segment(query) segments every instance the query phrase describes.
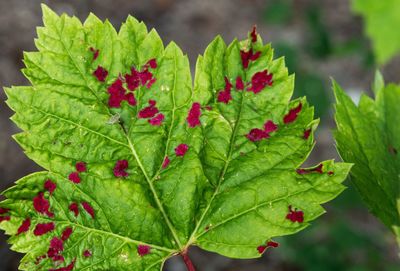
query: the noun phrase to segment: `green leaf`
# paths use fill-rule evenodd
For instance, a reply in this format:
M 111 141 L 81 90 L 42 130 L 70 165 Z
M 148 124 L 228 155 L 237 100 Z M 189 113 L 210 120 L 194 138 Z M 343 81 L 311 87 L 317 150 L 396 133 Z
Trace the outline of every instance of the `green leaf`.
M 160 270 L 166 259 L 177 254 L 185 254 L 189 246 L 195 245 L 233 258 L 254 258 L 261 257 L 260 248 L 273 238 L 298 232 L 323 213 L 321 204 L 334 198 L 344 189 L 342 183 L 351 165 L 330 161 L 321 162 L 322 168 L 296 171 L 306 159 L 314 144 L 313 133 L 319 121 L 313 119 L 313 111 L 304 98 L 290 102 L 295 76 L 289 76 L 282 59 L 274 60 L 270 45 L 263 46 L 260 38 L 251 46 L 262 55 L 244 70 L 239 52 L 249 45 L 247 40 L 226 46 L 222 38 L 217 38 L 199 58 L 193 88 L 188 59 L 174 42 L 165 47 L 155 30 L 148 31 L 145 25 L 130 16 L 117 33 L 108 21 L 102 22 L 91 13 L 83 25 L 76 17 L 59 16 L 43 5 L 44 27 L 38 28 L 37 51 L 24 53 L 25 73 L 32 85 L 6 88 L 7 103 L 15 112 L 12 119 L 23 131 L 14 137 L 28 156 L 46 170 L 24 177 L 2 194 L 7 198 L 0 203 L 2 209 L 0 227 L 9 235 L 13 250 L 26 254 L 21 263 L 20 270 L 109 270 Z M 218 101 L 219 91 L 225 87 L 225 75 L 233 82 L 239 74 L 245 82 L 250 82 L 254 74 L 267 69 L 273 76 L 272 86 L 263 86 L 260 92 L 231 90 L 233 99 L 227 105 Z M 253 142 L 246 135 L 253 129 L 262 126 L 267 119 L 279 125 L 278 129 L 261 141 Z M 200 125 L 189 125 L 188 116 L 197 101 L 201 104 Z M 284 116 L 301 103 L 302 107 L 290 123 L 283 123 Z M 55 229 L 39 236 L 37 224 L 54 223 Z M 143 117 L 145 107 L 147 111 L 157 109 L 164 118 Z M 59 240 L 67 228 L 73 229 L 72 236 Z M 180 144 L 188 146 L 187 152 L 178 152 Z M 123 95 L 135 94 L 136 104 Z M 140 80 L 132 87 L 129 75 Z M 101 66 L 108 74 L 94 74 Z M 56 240 L 62 243 L 62 249 L 53 247 Z M 309 129 L 311 134 L 305 138 L 304 132 Z M 54 184 L 55 190 L 49 189 L 48 184 Z M 56 260 L 62 256 L 64 261 Z
M 369 0 L 352 0 L 352 8 L 355 13 L 363 16 L 365 23 L 365 31 L 366 33 L 372 41 L 373 50 L 379 64 L 384 64 L 390 60 L 390 59 L 399 54 L 400 50 L 400 35 L 398 29 L 400 22 L 400 18 L 398 15 L 400 12 L 400 6 L 397 0 L 387 0 L 383 1 Z
M 355 163 L 351 173 L 353 183 L 372 213 L 376 216 L 399 237 L 400 214 L 399 202 L 400 196 L 400 162 L 397 151 L 400 147 L 399 107 L 400 99 L 400 86 L 390 84 L 385 87 L 382 82 L 378 88 L 375 83 L 376 96 L 375 101 L 368 96 L 362 95 L 358 108 L 335 81 L 333 87 L 337 101 L 336 108 L 336 117 L 337 129 L 335 136 L 338 151 L 345 162 Z

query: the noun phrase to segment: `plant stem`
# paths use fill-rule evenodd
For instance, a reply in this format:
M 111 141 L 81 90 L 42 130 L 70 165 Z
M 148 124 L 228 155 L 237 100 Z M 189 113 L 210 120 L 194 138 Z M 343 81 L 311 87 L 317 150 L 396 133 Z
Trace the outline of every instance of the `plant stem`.
M 193 263 L 187 253 L 187 251 L 185 251 L 181 253 L 181 255 L 186 266 L 188 271 L 196 271 L 195 267 L 194 267 Z

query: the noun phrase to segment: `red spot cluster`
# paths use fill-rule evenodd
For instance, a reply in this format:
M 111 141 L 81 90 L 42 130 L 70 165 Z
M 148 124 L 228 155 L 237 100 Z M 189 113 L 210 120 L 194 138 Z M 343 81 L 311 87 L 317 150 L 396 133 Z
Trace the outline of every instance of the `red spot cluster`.
M 299 211 L 296 209 L 292 209 L 292 206 L 289 206 L 289 212 L 286 216 L 286 219 L 291 220 L 289 221 L 303 223 L 304 221 L 304 215 L 303 211 Z
M 77 203 L 71 203 L 69 207 L 69 210 L 74 213 L 74 214 L 76 218 L 79 214 L 79 207 Z
M 247 51 L 241 50 L 240 53 L 243 67 L 246 69 L 248 68 L 250 61 L 256 61 L 261 55 L 261 51 L 256 51 L 258 52 L 254 53 L 252 47 L 250 50 L 246 52 Z
M 300 104 L 294 108 L 290 109 L 290 111 L 285 115 L 283 120 L 285 124 L 291 123 L 295 121 L 297 118 L 299 113 L 301 112 L 302 108 L 302 103 L 298 103 Z
M 64 241 L 68 240 L 72 233 L 73 233 L 73 229 L 71 227 L 67 227 L 63 232 L 61 238 L 62 241 Z
M 81 180 L 79 173 L 85 172 L 87 171 L 87 167 L 85 162 L 80 161 L 75 164 L 76 171 L 73 172 L 69 174 L 68 179 L 72 182 L 76 184 L 78 184 L 82 181 Z
M 128 167 L 128 161 L 126 160 L 118 160 L 115 165 L 113 170 L 114 176 L 119 177 L 117 178 L 123 177 L 127 177 L 129 175 L 126 171 L 126 170 Z
M 142 86 L 149 88 L 155 83 L 156 79 L 153 75 L 149 70 L 157 68 L 157 64 L 156 59 L 151 59 L 143 66 L 141 71 L 136 70 L 133 66 L 130 74 L 126 74 L 122 79 L 122 77 L 118 78 L 109 86 L 107 90 L 110 95 L 108 102 L 109 107 L 120 108 L 122 101 L 126 101 L 132 106 L 136 106 L 137 102 L 133 92 L 139 87 Z M 125 88 L 124 83 L 127 83 Z M 158 120 L 154 120 L 155 123 Z
M 0 223 L 4 221 L 10 221 L 11 217 L 8 215 L 7 215 L 10 210 L 5 208 L 0 208 Z
M 33 198 L 33 205 L 35 210 L 39 213 L 47 215 L 49 217 L 54 217 L 54 215 L 53 213 L 49 211 L 50 207 L 50 204 L 48 200 L 44 198 L 44 194 L 43 192 L 39 192 L 37 196 Z
M 138 253 L 140 257 L 142 257 L 150 253 L 151 249 L 151 247 L 147 245 L 138 245 L 137 250 Z
M 79 172 L 86 172 L 87 170 L 86 163 L 81 161 L 79 162 L 77 162 L 75 166 L 75 167 L 78 173 Z
M 304 139 L 308 139 L 311 133 L 312 129 L 310 128 L 305 130 L 304 129 L 303 137 Z
M 163 169 L 167 167 L 170 163 L 170 160 L 168 156 L 167 155 L 164 159 L 163 164 L 162 162 L 162 167 Z
M 70 173 L 68 177 L 68 179 L 72 182 L 76 184 L 79 184 L 81 181 L 80 177 L 78 172 L 75 171 L 75 172 Z
M 201 107 L 200 103 L 196 102 L 194 104 L 193 102 L 191 109 L 190 109 L 186 120 L 187 120 L 189 127 L 193 128 L 201 125 L 200 121 L 201 111 Z
M 106 69 L 99 65 L 95 71 L 94 70 L 93 74 L 97 79 L 97 80 L 101 82 L 105 82 L 106 79 L 108 75 L 108 71 Z
M 251 86 L 246 90 L 251 91 L 255 94 L 259 93 L 260 92 L 267 86 L 272 86 L 273 82 L 272 79 L 273 75 L 269 73 L 267 69 L 266 70 L 259 72 L 255 73 L 252 77 L 251 82 Z
M 56 190 L 57 186 L 56 183 L 53 182 L 49 179 L 45 181 L 44 185 L 44 189 L 50 192 L 50 195 L 54 193 L 53 192 Z
M 26 232 L 30 229 L 31 223 L 31 222 L 30 218 L 28 218 L 24 220 L 21 225 L 18 229 L 17 231 L 17 235 L 19 235 Z
M 125 77 L 127 84 L 129 90 L 133 91 L 139 87 L 140 85 L 145 86 L 149 88 L 155 83 L 156 79 L 153 75 L 149 70 L 150 69 L 155 69 L 157 68 L 157 64 L 156 59 L 151 59 L 143 66 L 141 71 L 136 70 L 133 66 L 131 69 L 131 74 L 126 74 Z
M 236 85 L 235 85 L 237 90 L 244 90 L 245 86 L 243 81 L 241 77 L 239 75 L 236 79 Z
M 99 49 L 95 49 L 94 47 L 90 47 L 89 49 L 93 54 L 93 61 L 97 59 L 99 55 Z
M 278 127 L 273 121 L 269 120 L 264 124 L 264 129 L 260 129 L 256 128 L 252 129 L 246 136 L 249 140 L 254 142 L 259 141 L 263 139 L 266 139 L 270 137 L 270 133 L 275 132 L 278 128 Z
M 265 244 L 267 245 L 262 245 L 257 247 L 257 249 L 260 254 L 264 253 L 264 251 L 269 247 L 276 248 L 280 245 L 276 242 L 272 241 L 269 241 Z
M 90 250 L 86 250 L 83 252 L 83 256 L 86 258 L 88 258 L 92 256 L 92 254 Z
M 95 217 L 95 213 L 93 207 L 87 202 L 82 202 L 81 204 L 85 211 L 94 219 Z
M 61 254 L 64 249 L 63 240 L 59 239 L 58 237 L 54 237 L 50 242 L 50 246 L 47 253 L 47 256 L 55 262 L 59 261 L 64 262 L 64 258 Z
M 40 236 L 48 233 L 49 232 L 53 231 L 55 228 L 55 224 L 52 222 L 48 223 L 45 223 L 37 224 L 34 230 L 34 235 L 36 236 Z
M 223 103 L 228 104 L 229 101 L 232 100 L 231 92 L 232 86 L 232 85 L 227 77 L 225 77 L 225 86 L 224 90 L 220 91 L 218 94 L 218 99 L 217 97 L 218 102 L 222 102 Z
M 183 157 L 186 153 L 188 151 L 189 147 L 187 144 L 182 144 L 178 145 L 175 149 L 175 153 L 177 157 L 178 156 Z
M 160 111 L 158 109 L 156 106 L 156 101 L 154 100 L 149 100 L 149 106 L 146 107 L 139 111 L 138 116 L 140 118 L 147 118 L 149 123 L 154 126 L 158 126 L 162 124 L 162 122 L 164 119 L 165 118 L 163 114 L 158 112 Z
M 108 103 L 109 107 L 119 108 L 121 105 L 122 101 L 127 101 L 130 105 L 135 106 L 137 102 L 133 93 L 133 92 L 126 93 L 126 89 L 124 88 L 122 80 L 119 78 L 111 84 L 108 88 L 107 90 L 110 95 L 109 98 Z
M 94 219 L 95 217 L 95 212 L 92 206 L 87 202 L 81 202 L 81 204 L 84 210 Z M 78 203 L 74 202 L 69 205 L 69 210 L 74 213 L 75 217 L 77 217 L 78 216 L 80 212 L 79 211 L 79 207 Z M 69 230 L 64 233 L 67 234 L 68 234 L 70 230 L 66 229 Z
M 158 114 L 152 118 L 147 121 L 153 126 L 160 126 L 165 118 L 165 116 L 161 113 Z
M 312 173 L 317 173 L 321 174 L 323 173 L 322 168 L 323 170 L 323 164 L 319 164 L 317 167 L 309 169 L 306 169 L 300 168 L 296 170 L 297 173 L 302 175 Z

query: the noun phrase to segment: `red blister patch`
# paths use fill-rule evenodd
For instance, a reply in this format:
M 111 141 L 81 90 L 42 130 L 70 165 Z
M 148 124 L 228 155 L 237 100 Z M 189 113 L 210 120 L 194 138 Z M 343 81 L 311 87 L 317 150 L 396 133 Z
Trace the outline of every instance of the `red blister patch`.
M 218 102 L 222 102 L 223 103 L 228 104 L 230 100 L 232 100 L 231 92 L 232 86 L 232 85 L 227 77 L 225 77 L 225 86 L 224 90 L 220 91 L 217 98 Z
M 108 71 L 104 68 L 102 66 L 98 66 L 96 70 L 93 73 L 93 74 L 97 79 L 97 80 L 101 82 L 105 82 L 106 78 L 108 75 Z
M 256 94 L 260 92 L 267 86 L 272 86 L 273 82 L 272 77 L 273 79 L 273 75 L 269 73 L 268 74 L 268 70 L 263 70 L 265 71 L 258 72 L 253 75 L 251 81 L 251 85 L 247 90 L 252 92 Z
M 128 161 L 126 160 L 118 160 L 113 170 L 114 176 L 119 177 L 127 177 L 129 175 L 126 171 L 126 170 L 128 167 Z
M 299 211 L 296 209 L 292 209 L 292 206 L 289 206 L 289 212 L 286 216 L 286 219 L 291 220 L 289 221 L 303 223 L 304 219 L 304 215 L 303 211 Z
M 186 153 L 188 151 L 189 147 L 187 144 L 182 144 L 178 145 L 175 149 L 175 153 L 177 157 L 178 156 L 183 157 Z
M 151 247 L 147 245 L 138 245 L 137 250 L 140 257 L 142 257 L 150 253 L 151 251 Z
M 26 232 L 30 229 L 31 224 L 31 220 L 30 218 L 26 218 L 22 223 L 18 229 L 17 231 L 17 235 L 19 235 Z
M 186 119 L 189 126 L 189 127 L 193 128 L 201 125 L 200 121 L 201 111 L 201 107 L 200 103 L 196 102 L 194 103 L 193 103 L 191 108 Z
M 89 215 L 94 219 L 95 217 L 95 212 L 92 206 L 87 202 L 82 202 L 81 204 L 82 206 Z
M 52 221 L 51 223 L 45 223 L 37 224 L 34 230 L 34 235 L 36 236 L 40 236 L 48 233 L 49 232 L 53 231 L 55 229 L 55 225 Z
M 57 186 L 56 183 L 53 182 L 49 179 L 45 181 L 44 185 L 44 189 L 50 192 L 50 194 L 54 194 L 52 193 L 56 190 Z
M 299 113 L 301 112 L 302 108 L 302 103 L 298 103 L 300 104 L 294 108 L 290 109 L 290 110 L 284 117 L 284 123 L 286 124 L 294 122 L 297 118 Z

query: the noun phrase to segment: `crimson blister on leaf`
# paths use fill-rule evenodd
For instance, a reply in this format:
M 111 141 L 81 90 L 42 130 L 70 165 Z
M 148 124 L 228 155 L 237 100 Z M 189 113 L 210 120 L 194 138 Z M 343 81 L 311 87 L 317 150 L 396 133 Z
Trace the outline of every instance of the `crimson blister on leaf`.
M 126 160 L 120 160 L 118 161 L 117 161 L 115 166 L 113 170 L 114 176 L 119 177 L 127 177 L 128 175 L 128 173 L 126 171 L 128 167 L 128 161 Z
M 252 48 L 247 51 L 247 52 L 243 50 L 240 51 L 242 62 L 243 67 L 246 69 L 248 68 L 250 61 L 255 61 L 261 56 L 261 52 L 259 51 L 258 51 L 255 53 L 253 53 L 253 49 Z
M 231 93 L 232 85 L 227 77 L 225 77 L 225 86 L 224 90 L 221 90 L 218 94 L 218 102 L 222 102 L 223 103 L 228 104 L 232 99 Z
M 28 218 L 24 220 L 20 226 L 17 231 L 17 235 L 19 235 L 26 232 L 30 229 L 31 224 L 31 220 L 32 219 Z
M 72 182 L 76 184 L 79 184 L 81 181 L 81 179 L 78 172 L 73 172 L 69 174 L 68 179 Z
M 33 198 L 33 205 L 35 209 L 38 213 L 44 214 L 50 217 L 52 217 L 55 215 L 48 209 L 50 209 L 50 205 L 49 201 L 45 198 L 44 199 L 44 194 L 43 192 L 39 192 L 37 196 Z
M 310 128 L 305 130 L 304 129 L 303 137 L 304 139 L 308 139 L 311 133 L 312 129 Z
M 151 247 L 147 245 L 138 245 L 137 250 L 139 255 L 142 257 L 150 253 L 151 249 Z
M 57 261 L 64 261 L 64 257 L 59 254 L 64 250 L 63 240 L 59 239 L 58 237 L 54 237 L 50 242 L 50 246 L 47 253 L 47 256 L 56 262 Z
M 92 254 L 90 250 L 86 250 L 83 252 L 83 256 L 86 258 L 88 258 L 92 256 Z
M 162 123 L 165 117 L 162 113 L 160 113 L 158 114 L 152 118 L 147 121 L 153 126 L 160 126 Z
M 269 73 L 268 74 L 268 70 L 263 70 L 265 71 L 258 72 L 253 75 L 251 79 L 251 85 L 247 90 L 252 92 L 255 94 L 259 93 L 260 92 L 267 86 L 272 86 L 273 82 L 272 79 L 273 75 Z
M 189 147 L 187 144 L 182 144 L 178 145 L 175 149 L 175 153 L 177 157 L 178 156 L 183 157 L 186 153 L 188 151 Z
M 86 172 L 87 169 L 86 164 L 85 162 L 77 162 L 75 166 L 77 171 L 80 172 Z
M 93 73 L 93 74 L 97 79 L 97 80 L 101 82 L 105 82 L 106 78 L 108 75 L 108 71 L 104 68 L 100 66 L 98 66 L 96 70 Z
M 148 106 L 144 108 L 140 111 L 139 112 L 138 117 L 141 118 L 151 118 L 155 116 L 159 111 L 157 107 L 156 106 L 156 101 L 154 100 L 149 100 L 149 106 Z
M 236 79 L 236 84 L 235 86 L 237 90 L 244 90 L 245 86 L 243 81 L 241 77 L 239 75 Z
M 34 231 L 34 235 L 39 236 L 46 234 L 49 232 L 53 231 L 55 228 L 55 224 L 52 222 L 48 223 L 40 223 L 36 225 Z
M 68 227 L 62 232 L 61 239 L 64 241 L 68 240 L 69 238 L 73 232 L 73 231 L 72 227 Z
M 76 218 L 79 214 L 79 205 L 76 203 L 71 203 L 69 206 L 69 210 L 74 213 L 74 214 Z
M 56 183 L 55 183 L 49 179 L 45 181 L 44 185 L 44 189 L 48 191 L 49 192 L 51 193 L 49 194 L 54 194 L 52 193 L 56 190 L 57 186 Z
M 263 139 L 269 138 L 269 134 L 265 131 L 261 129 L 255 128 L 251 130 L 246 136 L 249 140 L 255 142 L 259 141 Z
M 89 49 L 93 54 L 93 61 L 97 59 L 99 55 L 99 49 L 96 49 L 92 47 L 89 48 Z
M 275 132 L 278 128 L 277 124 L 275 124 L 272 120 L 268 120 L 264 125 L 264 131 L 268 133 Z
M 170 161 L 169 157 L 167 155 L 164 159 L 162 164 L 162 168 L 165 168 L 169 165 Z
M 287 124 L 294 122 L 297 118 L 302 109 L 302 103 L 300 103 L 294 108 L 290 109 L 290 110 L 284 117 L 284 123 Z
M 189 127 L 193 128 L 201 125 L 200 121 L 201 111 L 201 107 L 200 103 L 196 102 L 194 104 L 193 102 L 191 109 L 190 109 L 186 120 L 189 126 Z
M 93 207 L 87 202 L 82 202 L 81 204 L 85 211 L 93 218 L 95 218 L 95 213 Z
M 298 209 L 293 209 L 292 206 L 289 206 L 288 209 L 289 209 L 289 213 L 286 215 L 286 219 L 287 219 L 293 222 L 303 223 L 304 219 L 304 215 L 303 211 L 297 210 Z

